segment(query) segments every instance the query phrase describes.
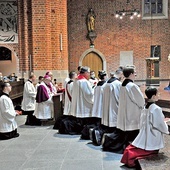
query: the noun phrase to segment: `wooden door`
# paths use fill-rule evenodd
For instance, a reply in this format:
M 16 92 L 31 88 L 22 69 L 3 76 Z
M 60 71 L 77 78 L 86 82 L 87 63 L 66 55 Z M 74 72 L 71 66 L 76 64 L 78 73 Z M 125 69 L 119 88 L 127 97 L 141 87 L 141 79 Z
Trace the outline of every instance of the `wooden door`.
M 100 56 L 93 52 L 92 52 L 88 54 L 84 57 L 84 58 L 82 62 L 82 66 L 87 66 L 91 68 L 89 69 L 95 71 L 96 76 L 98 79 L 98 71 L 103 69 L 103 64 L 102 60 Z

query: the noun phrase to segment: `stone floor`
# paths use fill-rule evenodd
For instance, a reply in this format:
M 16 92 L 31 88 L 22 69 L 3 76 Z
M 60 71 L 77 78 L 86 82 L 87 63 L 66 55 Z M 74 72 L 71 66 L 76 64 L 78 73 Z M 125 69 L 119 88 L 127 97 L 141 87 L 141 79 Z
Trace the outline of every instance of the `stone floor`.
M 111 170 L 109 169 L 118 170 L 127 170 L 129 169 L 119 162 L 122 156 L 121 154 L 116 154 L 102 151 L 100 146 L 95 146 L 90 143 L 90 141 L 84 140 L 80 140 L 80 136 L 61 135 L 57 133 L 57 130 L 53 130 L 51 125 L 37 127 L 35 126 L 28 126 L 24 125 L 25 120 L 26 116 L 22 115 L 17 117 L 18 127 L 18 131 L 20 134 L 20 137 L 4 141 L 0 141 L 0 170 L 54 170 Z

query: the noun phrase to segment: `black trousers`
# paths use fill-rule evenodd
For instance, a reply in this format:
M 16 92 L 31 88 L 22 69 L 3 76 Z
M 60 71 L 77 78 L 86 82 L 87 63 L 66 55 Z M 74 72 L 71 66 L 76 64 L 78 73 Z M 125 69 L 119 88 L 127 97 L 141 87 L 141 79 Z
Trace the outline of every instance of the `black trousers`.
M 0 133 L 0 140 L 5 140 L 10 139 L 16 137 L 20 136 L 19 135 L 17 132 L 17 129 L 14 130 L 10 132 L 2 133 Z
M 41 124 L 41 123 L 40 119 L 38 119 L 33 115 L 34 111 L 23 111 L 23 114 L 26 115 L 27 115 L 27 119 L 26 120 L 25 125 L 36 125 L 40 126 Z

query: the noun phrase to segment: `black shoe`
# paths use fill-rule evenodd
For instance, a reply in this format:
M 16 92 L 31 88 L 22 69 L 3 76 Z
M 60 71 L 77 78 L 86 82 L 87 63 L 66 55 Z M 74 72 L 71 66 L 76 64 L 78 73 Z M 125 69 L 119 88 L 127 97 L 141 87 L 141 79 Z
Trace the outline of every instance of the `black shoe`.
M 25 122 L 25 125 L 31 125 L 27 122 Z
M 13 138 L 19 137 L 19 133 L 16 133 Z

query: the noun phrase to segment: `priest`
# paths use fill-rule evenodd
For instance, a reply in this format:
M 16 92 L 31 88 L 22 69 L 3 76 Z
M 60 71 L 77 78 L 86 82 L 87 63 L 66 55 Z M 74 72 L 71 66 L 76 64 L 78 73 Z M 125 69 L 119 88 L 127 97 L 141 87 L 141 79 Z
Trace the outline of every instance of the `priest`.
M 52 98 L 54 94 L 53 91 L 53 90 L 51 86 L 51 76 L 50 78 L 47 74 L 46 76 L 45 74 L 44 79 L 38 87 L 37 91 L 36 100 L 36 108 L 34 114 L 36 117 L 38 119 L 47 121 L 49 119 L 53 118 L 54 113 L 53 102 Z

